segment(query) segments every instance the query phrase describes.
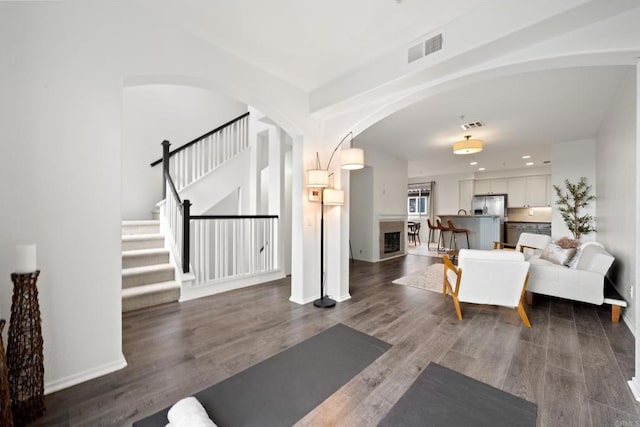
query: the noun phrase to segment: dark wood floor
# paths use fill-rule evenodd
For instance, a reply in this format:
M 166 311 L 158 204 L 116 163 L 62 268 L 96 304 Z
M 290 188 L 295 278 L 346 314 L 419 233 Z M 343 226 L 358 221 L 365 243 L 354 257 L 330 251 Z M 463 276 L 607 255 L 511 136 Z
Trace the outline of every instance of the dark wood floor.
M 352 426 L 375 426 L 408 388 L 428 363 L 433 361 L 536 403 L 538 407 L 538 426 L 605 426 L 640 425 L 640 406 L 632 397 L 626 383 L 634 374 L 634 339 L 625 324 L 611 324 L 607 308 L 538 297 L 534 306 L 526 308 L 533 328 L 524 328 L 515 310 L 485 306 L 463 305 L 464 320 L 458 321 L 450 298 L 445 301 L 438 293 L 392 284 L 391 280 L 423 269 L 436 259 L 413 255 L 376 264 L 357 262 L 351 265 L 351 299 L 332 309 L 324 310 L 289 302 L 289 279 L 183 303 L 174 303 L 123 315 L 123 345 L 128 367 L 120 371 L 47 396 L 48 414 L 35 425 L 125 425 L 238 372 L 340 322 L 393 344 L 391 349 L 299 422 L 301 426 L 333 425 Z

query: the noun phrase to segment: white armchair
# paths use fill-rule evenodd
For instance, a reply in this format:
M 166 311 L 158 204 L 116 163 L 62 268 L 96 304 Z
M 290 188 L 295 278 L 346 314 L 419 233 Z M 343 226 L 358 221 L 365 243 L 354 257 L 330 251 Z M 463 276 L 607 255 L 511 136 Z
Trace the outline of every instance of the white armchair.
M 443 298 L 448 294 L 452 296 L 458 320 L 463 319 L 459 302 L 496 305 L 515 308 L 521 316 L 523 322 L 527 327 L 531 326 L 524 309 L 523 298 L 528 278 L 529 263 L 524 260 L 524 255 L 517 251 L 490 251 L 461 249 L 458 258 L 458 267 L 454 266 L 448 256 L 444 256 Z
M 551 237 L 547 235 L 538 234 L 530 233 L 521 233 L 516 245 L 513 245 L 501 242 L 494 242 L 494 249 L 514 249 L 521 252 L 525 253 L 526 249 L 542 251 L 551 241 Z

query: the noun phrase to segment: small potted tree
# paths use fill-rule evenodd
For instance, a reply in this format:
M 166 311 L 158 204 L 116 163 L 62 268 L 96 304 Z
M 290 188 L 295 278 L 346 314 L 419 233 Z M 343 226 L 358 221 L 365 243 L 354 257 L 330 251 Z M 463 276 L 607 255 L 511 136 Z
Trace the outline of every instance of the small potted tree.
M 568 229 L 572 232 L 574 240 L 578 241 L 582 235 L 587 234 L 596 230 L 594 223 L 595 218 L 588 214 L 580 215 L 580 210 L 588 207 L 590 203 L 597 198 L 591 194 L 592 186 L 587 184 L 585 177 L 581 177 L 579 181 L 575 184 L 566 179 L 564 181 L 565 190 L 556 185 L 553 186 L 558 198 L 556 204 Z

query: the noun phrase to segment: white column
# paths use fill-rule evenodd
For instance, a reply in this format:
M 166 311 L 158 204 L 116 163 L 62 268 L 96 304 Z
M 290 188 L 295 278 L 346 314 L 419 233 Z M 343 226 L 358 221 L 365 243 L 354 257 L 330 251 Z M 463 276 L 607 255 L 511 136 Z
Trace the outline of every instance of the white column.
M 269 165 L 269 183 L 268 206 L 268 213 L 272 215 L 279 215 L 282 210 L 281 201 L 282 199 L 283 177 L 282 150 L 281 129 L 274 126 L 270 126 L 268 131 L 269 145 L 268 161 Z
M 292 231 L 291 292 L 291 301 L 301 304 L 311 302 L 319 296 L 319 277 L 320 273 L 319 264 L 319 251 L 320 205 L 308 201 L 305 183 L 305 171 L 315 165 L 315 159 L 316 149 L 308 144 L 302 136 L 293 140 L 292 161 Z
M 637 61 L 636 68 L 636 193 L 635 198 L 636 208 L 636 212 L 640 212 L 640 199 L 638 192 L 640 181 L 640 154 L 640 65 L 640 61 Z M 638 376 L 640 372 L 640 357 L 635 357 L 635 370 L 636 376 L 631 379 L 628 383 L 636 400 L 640 401 L 640 380 Z M 636 355 L 640 355 L 640 342 L 638 339 L 638 333 L 640 333 L 640 304 L 635 303 L 635 307 L 636 311 L 635 316 L 635 351 Z M 636 253 L 640 247 L 640 217 L 636 217 L 636 235 L 635 241 Z M 640 263 L 636 256 L 635 275 L 635 284 L 640 283 Z
M 249 205 L 241 205 L 241 213 L 246 214 L 255 214 L 257 211 L 257 202 L 259 194 L 259 182 L 258 157 L 259 148 L 257 143 L 258 139 L 258 130 L 260 127 L 257 120 L 260 113 L 256 110 L 250 109 L 248 137 L 249 141 L 250 158 L 248 174 L 249 174 L 249 187 L 247 190 L 248 194 L 247 197 L 242 197 L 242 200 L 247 200 Z

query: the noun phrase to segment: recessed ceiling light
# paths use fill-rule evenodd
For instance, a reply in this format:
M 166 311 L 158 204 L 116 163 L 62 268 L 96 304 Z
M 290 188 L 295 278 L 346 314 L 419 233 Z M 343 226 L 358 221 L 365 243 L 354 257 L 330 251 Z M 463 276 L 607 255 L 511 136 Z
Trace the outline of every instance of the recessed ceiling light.
M 470 162 L 470 165 L 476 165 L 479 163 L 475 161 L 474 162 Z
M 523 154 L 522 159 L 528 159 L 532 157 L 529 155 L 524 155 Z
M 534 165 L 534 162 L 528 162 L 527 161 L 526 166 L 530 166 Z
M 477 170 L 482 171 L 486 170 L 485 169 L 484 167 L 481 167 Z

